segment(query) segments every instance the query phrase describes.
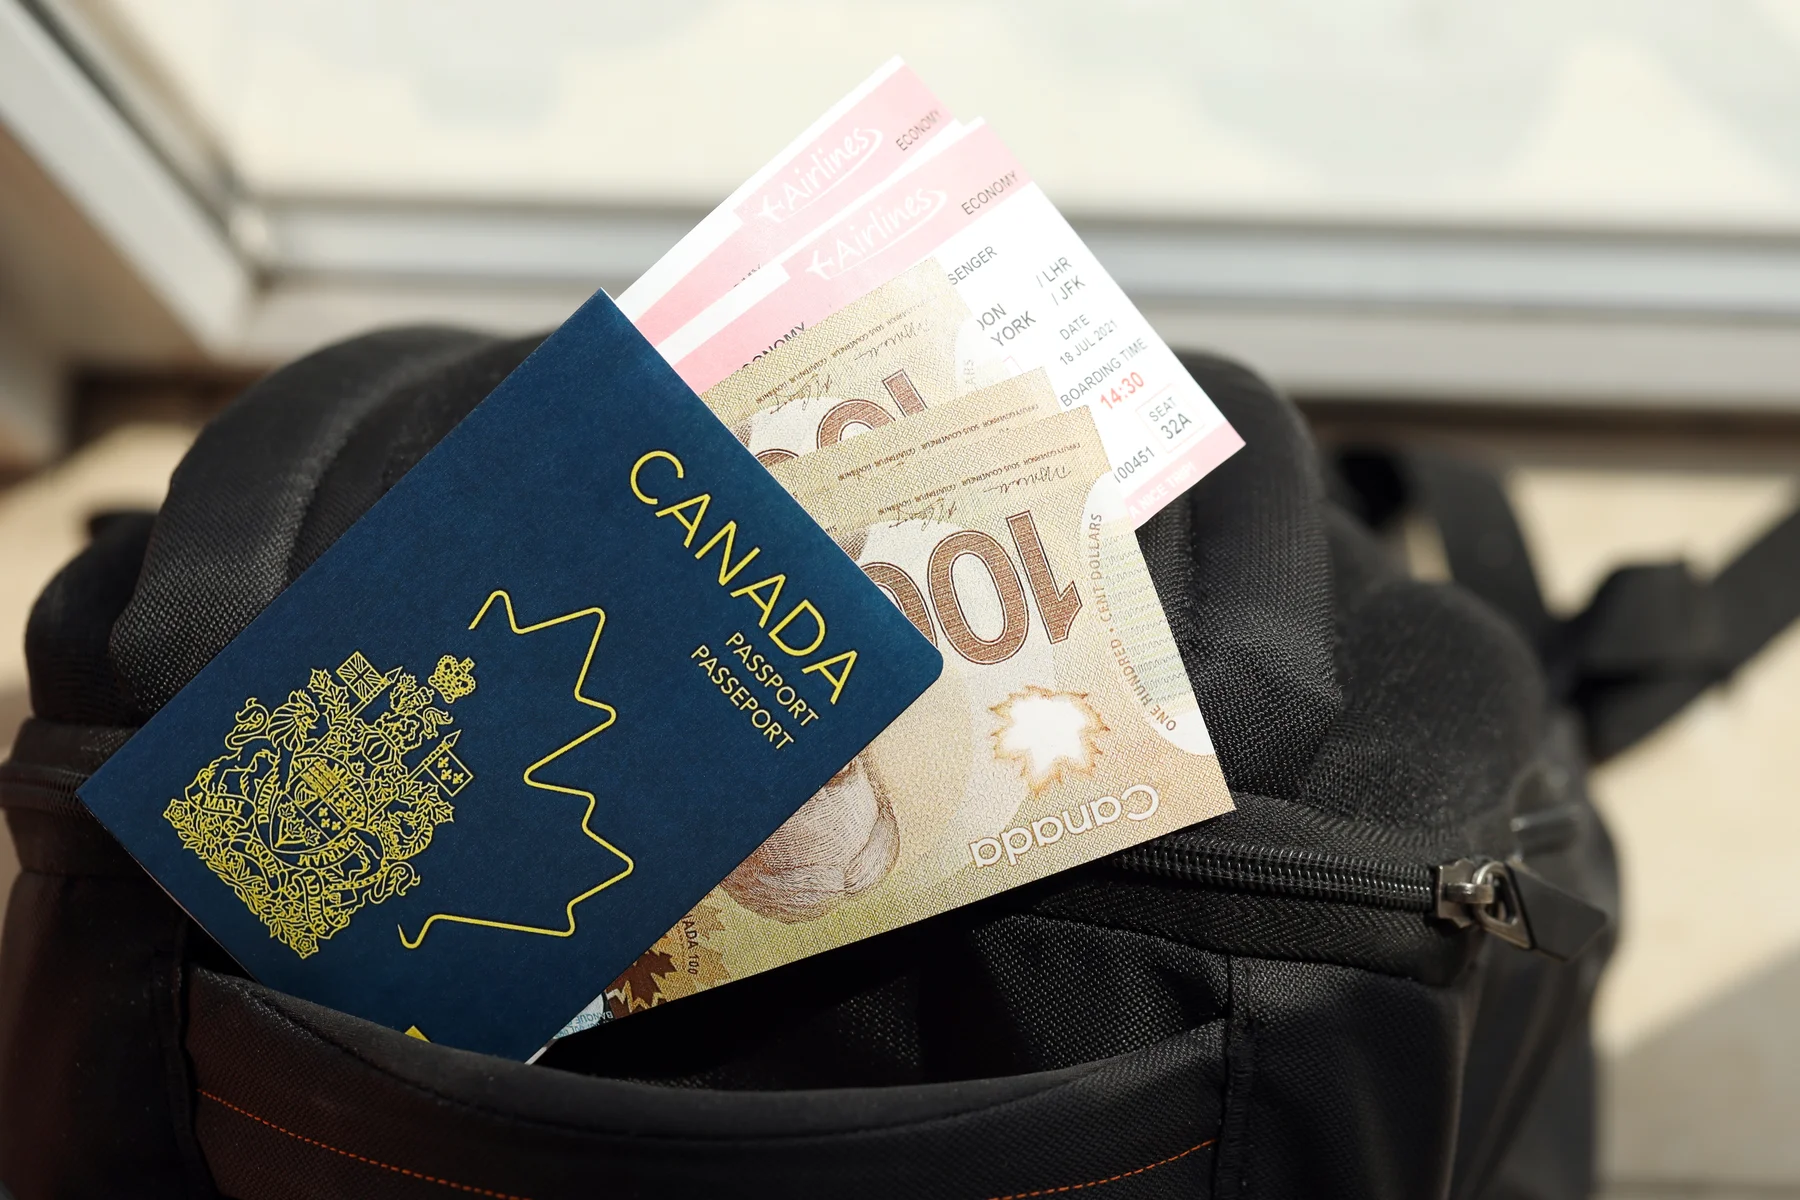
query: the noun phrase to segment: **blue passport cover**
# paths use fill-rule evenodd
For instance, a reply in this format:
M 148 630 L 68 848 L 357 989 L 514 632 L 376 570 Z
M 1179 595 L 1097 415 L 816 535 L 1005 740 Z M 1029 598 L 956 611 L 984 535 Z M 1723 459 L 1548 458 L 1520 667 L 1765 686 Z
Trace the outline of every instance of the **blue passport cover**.
M 713 416 L 602 293 L 585 304 L 84 785 L 80 798 L 154 877 L 256 978 L 273 987 L 440 1043 L 526 1059 L 932 683 L 942 657 Z

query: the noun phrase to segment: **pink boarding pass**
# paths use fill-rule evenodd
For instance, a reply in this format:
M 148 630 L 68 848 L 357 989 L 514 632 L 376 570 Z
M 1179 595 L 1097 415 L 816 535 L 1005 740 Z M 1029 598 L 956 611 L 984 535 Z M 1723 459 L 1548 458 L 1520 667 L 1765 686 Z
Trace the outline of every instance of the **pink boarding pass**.
M 702 393 L 769 350 L 927 258 L 934 258 L 971 312 L 989 354 L 1014 373 L 1044 368 L 1064 410 L 1085 406 L 1091 410 L 1134 526 L 1141 525 L 1243 446 L 1242 439 L 994 133 L 977 122 L 947 136 L 935 155 L 780 256 L 658 347 L 690 386 Z
M 946 110 L 912 70 L 895 57 L 852 91 L 732 194 L 615 301 L 654 346 L 725 295 L 747 275 L 812 233 L 858 196 L 870 192 L 911 163 L 934 138 L 956 126 Z

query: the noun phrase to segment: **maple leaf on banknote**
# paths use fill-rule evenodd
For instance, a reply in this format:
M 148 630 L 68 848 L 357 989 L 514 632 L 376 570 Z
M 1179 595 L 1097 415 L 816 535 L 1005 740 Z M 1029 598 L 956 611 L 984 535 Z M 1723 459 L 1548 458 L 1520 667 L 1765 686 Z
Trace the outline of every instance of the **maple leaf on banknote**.
M 730 979 L 720 951 L 709 942 L 724 929 L 717 906 L 703 899 L 676 927 L 669 931 L 605 989 L 604 998 L 611 1017 L 623 1017 L 695 993 Z
M 1091 775 L 1102 752 L 1098 737 L 1109 729 L 1084 693 L 1055 691 L 1033 684 L 990 708 L 1002 723 L 993 733 L 996 758 L 1014 761 L 1034 798 L 1072 774 Z
M 673 973 L 676 968 L 671 956 L 655 947 L 640 956 L 606 991 L 607 999 L 627 1013 L 648 1008 L 654 1003 L 659 991 L 659 978 Z

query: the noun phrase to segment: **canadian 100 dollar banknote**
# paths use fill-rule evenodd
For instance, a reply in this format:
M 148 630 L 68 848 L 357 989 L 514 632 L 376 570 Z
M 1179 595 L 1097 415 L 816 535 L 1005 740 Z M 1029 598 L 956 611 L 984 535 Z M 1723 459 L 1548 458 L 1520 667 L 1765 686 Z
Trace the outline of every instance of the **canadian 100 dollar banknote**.
M 929 259 L 778 346 L 706 392 L 703 400 L 766 467 L 836 444 L 851 435 L 908 418 L 1013 374 L 935 261 Z
M 961 437 L 1006 405 L 979 394 L 938 412 L 856 437 L 833 449 L 780 465 L 775 474 L 945 656 L 940 680 L 571 1023 L 568 1033 L 850 943 L 1061 871 L 1230 810 L 1231 799 L 1091 417 L 1085 408 Z M 751 648 L 723 645 L 697 652 L 695 669 L 758 670 Z

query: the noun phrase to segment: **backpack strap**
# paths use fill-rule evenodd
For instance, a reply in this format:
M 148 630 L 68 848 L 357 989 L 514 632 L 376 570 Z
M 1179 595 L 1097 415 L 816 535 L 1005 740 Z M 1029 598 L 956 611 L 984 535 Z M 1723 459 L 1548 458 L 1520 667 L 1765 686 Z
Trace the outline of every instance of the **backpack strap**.
M 1569 639 L 1563 652 L 1573 679 L 1573 698 L 1586 715 L 1595 758 L 1605 758 L 1643 738 L 1714 684 L 1724 681 L 1800 615 L 1800 510 L 1789 514 L 1710 580 L 1699 580 L 1684 562 L 1625 566 L 1614 571 L 1600 586 L 1586 610 L 1568 622 Z
M 1338 498 L 1377 528 L 1410 508 L 1434 521 L 1453 579 L 1510 619 L 1540 654 L 1554 695 L 1583 714 L 1590 755 L 1597 761 L 1611 757 L 1647 736 L 1710 687 L 1726 679 L 1800 616 L 1800 510 L 1788 515 L 1710 580 L 1698 579 L 1685 562 L 1626 565 L 1610 573 L 1582 612 L 1561 620 L 1546 609 L 1520 526 L 1498 474 L 1478 463 L 1433 451 L 1355 448 L 1338 455 Z

